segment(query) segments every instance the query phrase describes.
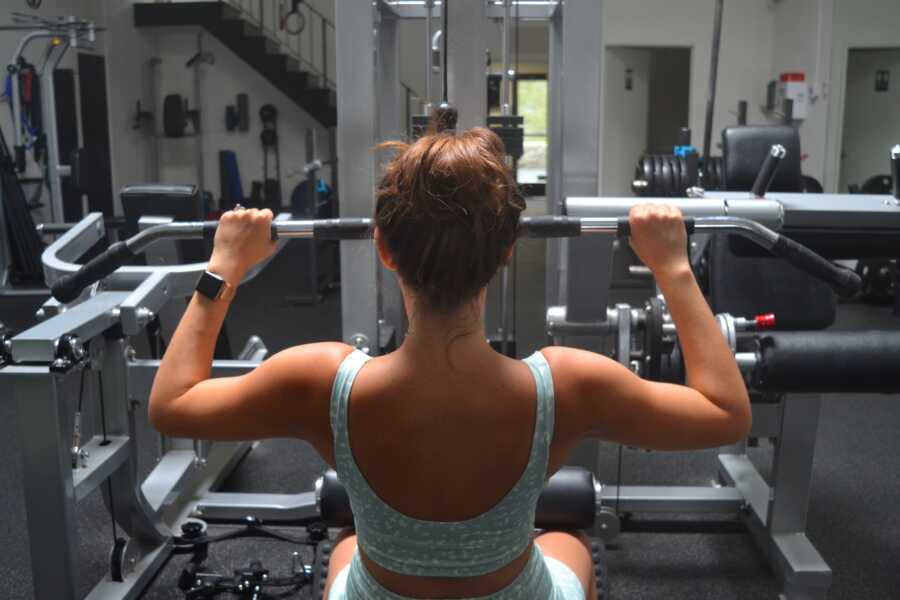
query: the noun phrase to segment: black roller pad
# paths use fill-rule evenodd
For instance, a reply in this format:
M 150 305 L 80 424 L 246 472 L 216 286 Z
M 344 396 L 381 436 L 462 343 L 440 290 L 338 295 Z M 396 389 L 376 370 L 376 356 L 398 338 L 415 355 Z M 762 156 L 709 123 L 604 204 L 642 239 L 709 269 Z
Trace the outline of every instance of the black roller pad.
M 821 332 L 779 332 L 760 337 L 761 364 L 756 369 L 754 387 L 767 391 L 803 393 L 897 393 L 900 389 L 900 331 L 825 331 Z
M 536 511 L 535 526 L 540 529 L 582 529 L 592 527 L 594 523 L 596 507 L 595 502 L 596 495 L 593 474 L 584 469 L 575 467 L 563 467 L 548 480 L 539 498 Z M 329 469 L 323 477 L 320 504 L 320 513 L 323 520 L 331 527 L 343 527 L 352 526 L 354 522 L 347 491 L 339 480 L 335 471 Z

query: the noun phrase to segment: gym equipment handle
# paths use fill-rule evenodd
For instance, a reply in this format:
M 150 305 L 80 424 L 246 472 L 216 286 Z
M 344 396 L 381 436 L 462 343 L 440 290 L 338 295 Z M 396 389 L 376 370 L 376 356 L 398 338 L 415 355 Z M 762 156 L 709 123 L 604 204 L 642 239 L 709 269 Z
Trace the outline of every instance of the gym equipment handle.
M 732 233 L 746 237 L 797 267 L 826 281 L 841 295 L 846 297 L 857 293 L 861 287 L 861 278 L 852 271 L 834 265 L 805 247 L 749 219 L 722 216 L 689 218 L 684 219 L 687 232 Z M 134 256 L 158 239 L 197 238 L 214 234 L 218 221 L 199 222 L 177 222 L 151 227 L 124 241 L 114 244 L 73 274 L 62 277 L 51 288 L 52 296 L 63 303 L 74 301 L 84 288 L 111 274 L 118 268 L 127 264 Z M 520 222 L 520 236 L 534 238 L 570 237 L 593 234 L 614 234 L 624 238 L 630 234 L 630 224 L 627 217 L 617 218 L 583 218 L 560 216 L 523 217 Z M 371 237 L 375 223 L 369 218 L 305 220 L 281 220 L 272 222 L 272 239 L 308 238 L 339 240 L 357 240 Z
M 629 218 L 620 218 L 617 222 L 617 228 L 616 232 L 618 237 L 628 237 L 631 233 L 631 228 Z M 683 219 L 686 231 L 688 235 L 693 234 L 697 228 L 697 219 L 688 217 Z M 700 228 L 702 231 L 704 227 L 703 220 L 701 217 Z
M 369 218 L 344 218 L 342 219 L 328 219 L 312 221 L 273 221 L 271 229 L 271 239 L 276 240 L 284 238 L 293 238 L 297 237 L 306 238 L 310 237 L 321 240 L 343 240 L 366 239 L 372 237 L 374 226 L 373 220 Z
M 779 166 L 787 153 L 785 147 L 779 144 L 775 144 L 770 149 L 756 178 L 752 187 L 752 194 L 758 198 L 764 198 L 766 193 L 774 180 L 775 175 Z
M 785 260 L 794 266 L 828 283 L 839 296 L 849 298 L 857 294 L 862 289 L 862 281 L 859 275 L 851 270 L 837 265 L 825 259 L 808 248 L 783 235 L 779 235 L 775 244 L 770 250 L 777 256 Z
M 110 245 L 108 249 L 92 259 L 73 274 L 63 276 L 52 285 L 51 290 L 52 296 L 60 302 L 65 303 L 71 302 L 77 298 L 85 288 L 111 274 L 120 267 L 125 265 L 134 258 L 135 254 L 126 242 L 121 241 Z

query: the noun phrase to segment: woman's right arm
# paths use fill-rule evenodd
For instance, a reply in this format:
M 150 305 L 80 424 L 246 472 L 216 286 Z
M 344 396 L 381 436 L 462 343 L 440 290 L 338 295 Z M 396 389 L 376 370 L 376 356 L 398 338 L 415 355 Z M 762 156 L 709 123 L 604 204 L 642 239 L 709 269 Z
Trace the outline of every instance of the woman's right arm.
M 631 245 L 642 260 L 653 272 L 677 328 L 686 370 L 686 386 L 646 381 L 613 360 L 591 352 L 561 347 L 546 348 L 543 352 L 551 366 L 557 400 L 558 432 L 562 429 L 579 437 L 590 436 L 638 447 L 665 450 L 704 448 L 733 443 L 749 435 L 752 417 L 747 391 L 732 354 L 693 276 L 687 255 L 687 239 L 681 212 L 670 206 L 638 205 L 631 210 Z

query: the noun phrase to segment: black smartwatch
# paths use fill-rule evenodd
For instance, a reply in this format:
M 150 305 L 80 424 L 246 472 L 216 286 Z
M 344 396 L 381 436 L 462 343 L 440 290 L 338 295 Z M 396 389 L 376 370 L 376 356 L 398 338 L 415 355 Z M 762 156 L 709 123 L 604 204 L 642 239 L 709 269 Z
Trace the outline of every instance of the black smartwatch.
M 234 295 L 235 291 L 235 286 L 227 282 L 220 276 L 208 271 L 204 271 L 197 283 L 195 290 L 210 300 L 216 300 L 221 299 L 226 301 L 231 299 Z

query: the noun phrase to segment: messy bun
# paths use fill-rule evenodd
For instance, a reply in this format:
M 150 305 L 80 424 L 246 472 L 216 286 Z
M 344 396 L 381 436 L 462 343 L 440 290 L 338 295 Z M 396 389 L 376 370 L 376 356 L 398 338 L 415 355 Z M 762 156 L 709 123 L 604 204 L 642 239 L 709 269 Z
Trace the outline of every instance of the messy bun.
M 428 308 L 438 310 L 452 309 L 477 295 L 504 263 L 517 236 L 519 217 L 524 205 L 505 160 L 503 144 L 497 135 L 485 128 L 473 128 L 458 134 L 445 132 L 426 135 L 413 143 L 389 142 L 381 147 L 397 151 L 377 186 L 375 220 L 403 282 L 415 291 Z

